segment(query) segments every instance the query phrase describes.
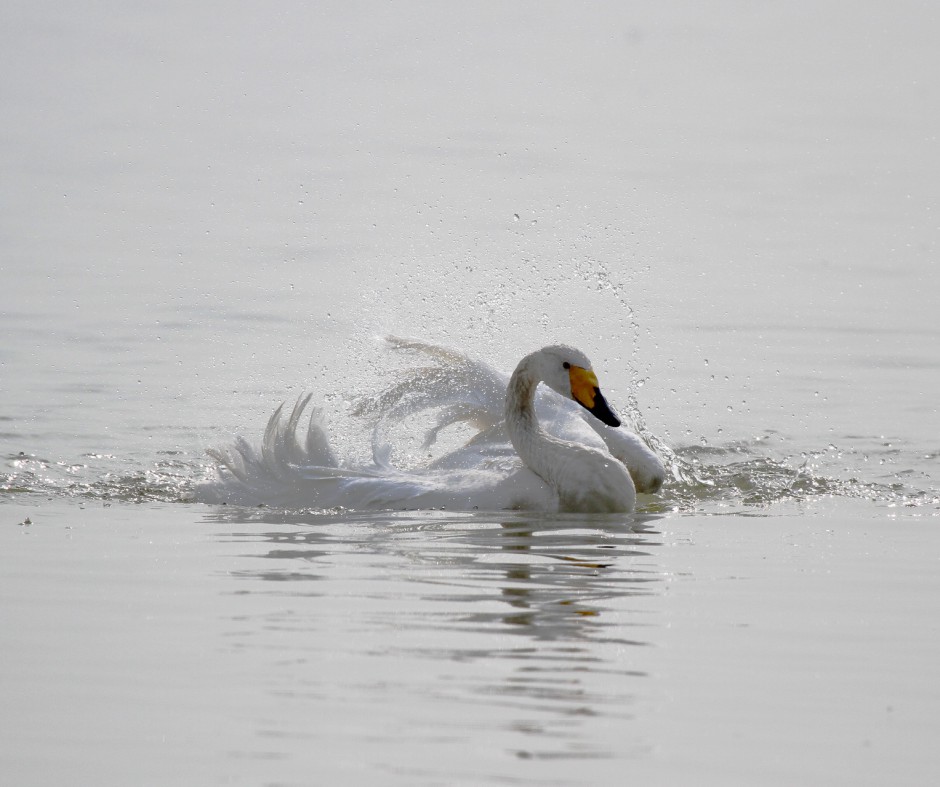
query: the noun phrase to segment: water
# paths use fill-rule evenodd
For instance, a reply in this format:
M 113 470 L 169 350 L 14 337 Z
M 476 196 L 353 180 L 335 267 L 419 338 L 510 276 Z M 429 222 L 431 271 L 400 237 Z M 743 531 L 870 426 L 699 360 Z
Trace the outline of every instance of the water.
M 3 614 L 0 771 L 16 784 L 588 784 L 640 779 L 653 784 L 924 784 L 938 768 L 938 576 L 940 327 L 936 320 L 938 15 L 932 8 L 801 4 L 757 11 L 746 5 L 595 5 L 588 11 L 543 3 L 503 8 L 249 6 L 6 6 L 0 28 L 2 345 L 0 349 L 0 609 Z M 575 344 L 591 354 L 609 397 L 667 455 L 673 479 L 632 518 L 427 513 L 368 515 L 204 506 L 189 501 L 209 462 L 203 450 L 240 433 L 256 440 L 275 405 L 314 389 L 345 445 L 357 435 L 346 403 L 383 385 L 394 367 L 371 339 L 388 331 L 457 346 L 508 371 L 524 353 L 551 340 Z
M 640 516 L 633 520 L 509 515 L 306 516 L 241 510 L 196 512 L 180 506 L 7 505 L 4 530 L 4 772 L 17 783 L 269 784 L 614 783 L 628 774 L 656 783 L 919 783 L 935 768 L 938 584 L 935 520 L 900 517 L 867 505 L 821 502 L 787 515 Z M 11 524 L 28 513 L 32 525 Z

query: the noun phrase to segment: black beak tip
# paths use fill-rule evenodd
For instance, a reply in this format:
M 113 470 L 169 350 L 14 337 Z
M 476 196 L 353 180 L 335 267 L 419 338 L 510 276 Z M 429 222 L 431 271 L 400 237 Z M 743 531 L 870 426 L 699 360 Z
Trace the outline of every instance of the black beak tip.
M 621 421 L 617 415 L 612 410 L 604 397 L 596 390 L 594 407 L 589 410 L 598 420 L 607 425 L 613 427 L 620 427 Z

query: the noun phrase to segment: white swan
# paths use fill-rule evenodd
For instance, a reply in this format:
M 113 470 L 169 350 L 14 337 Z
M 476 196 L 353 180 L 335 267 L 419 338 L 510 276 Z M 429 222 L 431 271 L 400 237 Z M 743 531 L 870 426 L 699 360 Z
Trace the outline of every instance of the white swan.
M 389 338 L 391 348 L 421 352 L 432 359 L 433 366 L 413 369 L 379 395 L 361 399 L 354 413 L 374 418 L 373 463 L 365 468 L 339 464 L 329 444 L 319 411 L 313 411 L 303 446 L 296 440 L 297 427 L 311 395 L 301 397 L 286 420 L 280 408 L 272 415 L 259 452 L 241 438 L 230 448 L 208 452 L 219 462 L 215 479 L 197 488 L 197 498 L 204 502 L 259 503 L 304 508 L 497 510 L 512 509 L 581 512 L 629 512 L 635 508 L 636 491 L 657 492 L 666 475 L 662 462 L 637 436 L 616 428 L 621 424 L 600 392 L 597 379 L 585 354 L 565 345 L 547 347 L 523 357 L 510 379 L 487 365 L 451 350 L 426 343 Z M 460 421 L 472 423 L 479 432 L 465 445 L 418 469 L 402 470 L 392 466 L 384 436 L 389 425 L 426 410 L 435 410 L 437 417 L 424 445 L 432 445 L 443 428 Z

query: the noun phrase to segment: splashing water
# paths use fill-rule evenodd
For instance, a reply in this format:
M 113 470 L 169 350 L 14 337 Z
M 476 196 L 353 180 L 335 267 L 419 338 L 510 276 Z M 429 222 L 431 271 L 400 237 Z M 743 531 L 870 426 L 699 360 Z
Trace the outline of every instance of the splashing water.
M 842 447 L 809 448 L 775 431 L 750 440 L 731 441 L 718 445 L 688 445 L 672 448 L 646 427 L 635 388 L 628 396 L 624 420 L 662 460 L 669 474 L 665 485 L 657 495 L 640 495 L 637 506 L 639 512 L 755 510 L 781 503 L 801 504 L 832 497 L 861 499 L 889 507 L 902 506 L 940 512 L 940 494 L 929 474 L 939 455 L 918 456 L 915 450 L 879 442 L 875 439 L 848 438 Z M 51 496 L 90 501 L 191 503 L 197 486 L 215 472 L 214 465 L 196 449 L 190 451 L 164 451 L 153 457 L 120 457 L 110 454 L 86 454 L 77 461 L 55 460 L 23 452 L 6 455 L 6 470 L 0 476 L 0 495 L 9 498 L 21 496 Z M 424 420 L 395 418 L 402 397 L 394 395 L 399 382 L 372 396 L 344 401 L 342 439 L 367 444 L 382 441 L 388 460 L 402 467 L 415 467 L 432 460 L 438 451 L 465 441 L 475 433 L 464 418 L 454 418 L 452 412 L 423 408 Z M 434 373 L 433 364 L 424 371 Z
M 717 447 L 684 446 L 673 450 L 643 435 L 665 462 L 671 476 L 658 494 L 640 496 L 636 509 L 641 512 L 679 511 L 683 512 L 764 508 L 782 502 L 804 503 L 828 497 L 854 498 L 893 507 L 899 506 L 940 510 L 940 493 L 936 489 L 915 487 L 900 480 L 906 471 L 897 472 L 895 480 L 875 481 L 834 476 L 796 454 L 769 452 L 761 441 L 728 443 Z M 30 455 L 18 454 L 5 457 L 8 471 L 0 475 L 0 495 L 9 498 L 20 496 L 64 497 L 87 501 L 137 503 L 148 502 L 189 503 L 194 501 L 194 488 L 212 472 L 212 464 L 200 458 L 183 456 L 156 461 L 144 468 L 120 470 L 89 459 L 75 465 Z
M 0 476 L 0 494 L 7 496 L 26 495 L 64 497 L 90 501 L 117 502 L 188 502 L 192 500 L 192 486 L 207 470 L 209 463 L 193 461 L 178 451 L 173 458 L 160 458 L 144 468 L 136 467 L 133 459 L 119 459 L 113 455 L 91 454 L 82 457 L 80 462 L 72 463 L 51 460 L 40 456 L 20 452 L 5 458 L 10 471 Z

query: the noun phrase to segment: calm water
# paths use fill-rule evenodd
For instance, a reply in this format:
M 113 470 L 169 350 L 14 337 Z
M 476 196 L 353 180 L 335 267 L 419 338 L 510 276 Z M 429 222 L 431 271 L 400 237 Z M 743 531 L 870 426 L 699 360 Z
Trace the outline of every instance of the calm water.
M 940 707 L 940 351 L 938 241 L 940 13 L 924 4 L 793 4 L 758 12 L 747 4 L 522 5 L 253 7 L 247 4 L 55 8 L 13 3 L 0 12 L 0 251 L 0 455 L 0 774 L 14 784 L 616 784 L 928 784 L 936 777 Z M 591 354 L 612 402 L 668 453 L 673 480 L 629 518 L 421 514 L 364 516 L 196 505 L 188 500 L 208 466 L 204 450 L 239 433 L 256 440 L 276 404 L 313 389 L 331 416 L 337 442 L 356 444 L 350 398 L 381 387 L 395 368 L 371 339 L 388 331 L 461 347 L 505 370 L 546 340 L 573 343 Z

